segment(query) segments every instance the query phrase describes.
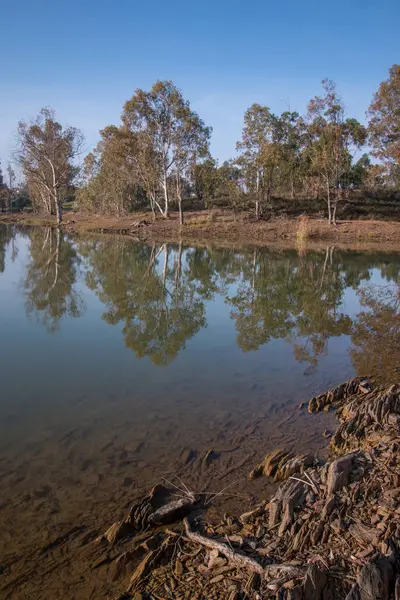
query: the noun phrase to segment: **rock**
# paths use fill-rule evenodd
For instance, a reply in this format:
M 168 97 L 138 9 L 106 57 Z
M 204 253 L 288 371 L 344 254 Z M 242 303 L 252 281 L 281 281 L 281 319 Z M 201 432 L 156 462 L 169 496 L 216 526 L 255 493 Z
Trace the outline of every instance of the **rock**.
M 279 469 L 275 476 L 275 480 L 282 480 L 286 479 L 295 474 L 302 474 L 305 470 L 313 465 L 314 461 L 314 457 L 311 455 L 305 455 L 301 456 L 297 456 L 286 461 L 282 465 Z
M 352 537 L 361 545 L 366 544 L 370 544 L 372 543 L 375 547 L 378 543 L 379 539 L 381 535 L 381 531 L 363 524 L 360 522 L 356 522 L 351 524 L 348 530 Z
M 360 589 L 358 584 L 354 584 L 351 589 L 349 593 L 347 595 L 345 600 L 361 600 Z
M 375 563 L 371 563 L 363 566 L 358 577 L 358 584 L 359 584 L 361 600 L 389 600 L 390 584 L 393 572 L 392 566 L 389 560 L 385 557 L 379 557 Z
M 303 586 L 303 596 L 304 600 L 321 600 L 323 591 L 327 583 L 327 575 L 322 571 L 315 565 L 313 565 L 308 568 Z
M 348 485 L 350 481 L 351 472 L 354 458 L 354 453 L 350 454 L 335 460 L 329 466 L 327 477 L 328 495 L 330 495 Z
M 146 574 L 154 557 L 155 551 L 150 551 L 143 559 L 136 568 L 130 580 L 128 591 L 131 591 L 140 581 Z
M 323 508 L 321 512 L 321 520 L 326 520 L 328 516 L 329 517 L 333 510 L 335 506 L 336 502 L 336 498 L 332 493 L 327 499 Z
M 244 513 L 239 517 L 239 521 L 243 524 L 246 524 L 250 522 L 256 518 L 256 517 L 260 516 L 265 513 L 265 504 L 261 504 L 251 511 Z
M 128 536 L 133 534 L 134 530 L 132 526 L 128 523 L 124 521 L 116 522 L 104 533 L 104 537 L 109 543 L 113 544 L 115 543 L 124 537 Z
M 250 479 L 253 479 L 262 475 L 273 477 L 278 470 L 281 463 L 288 458 L 292 456 L 287 452 L 278 448 L 270 453 L 265 457 L 264 461 L 254 468 L 249 475 Z

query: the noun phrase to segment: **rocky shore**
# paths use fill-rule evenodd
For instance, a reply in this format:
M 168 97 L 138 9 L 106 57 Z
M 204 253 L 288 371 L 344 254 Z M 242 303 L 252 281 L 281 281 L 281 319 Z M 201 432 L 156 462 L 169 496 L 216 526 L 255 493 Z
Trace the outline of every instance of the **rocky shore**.
M 195 496 L 180 479 L 172 481 L 167 487 L 157 486 L 144 498 L 130 507 L 125 518 L 114 524 L 97 539 L 99 564 L 109 563 L 109 573 L 115 583 L 115 597 L 120 600 L 201 599 L 220 599 L 341 600 L 399 600 L 400 593 L 400 385 L 378 386 L 371 379 L 355 378 L 308 402 L 309 412 L 336 410 L 339 425 L 330 442 L 332 456 L 328 463 L 309 456 L 294 457 L 283 449 L 276 449 L 251 471 L 250 478 L 262 477 L 281 482 L 275 494 L 268 501 L 249 507 L 238 517 L 226 514 L 221 522 L 212 524 L 206 516 L 204 496 Z

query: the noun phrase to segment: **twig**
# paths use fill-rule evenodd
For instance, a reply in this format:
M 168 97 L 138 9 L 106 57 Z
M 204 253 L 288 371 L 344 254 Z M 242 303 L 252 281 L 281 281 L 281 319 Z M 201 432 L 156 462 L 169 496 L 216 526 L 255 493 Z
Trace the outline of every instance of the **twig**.
M 309 482 L 293 476 L 290 476 L 289 479 L 297 481 L 305 484 L 312 488 L 315 492 L 313 484 Z

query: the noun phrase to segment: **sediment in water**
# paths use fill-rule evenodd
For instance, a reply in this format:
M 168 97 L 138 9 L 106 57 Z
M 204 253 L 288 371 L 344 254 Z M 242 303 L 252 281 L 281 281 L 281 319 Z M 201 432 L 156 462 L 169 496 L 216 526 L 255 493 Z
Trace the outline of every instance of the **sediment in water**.
M 334 600 L 379 600 L 400 599 L 400 385 L 376 386 L 369 378 L 356 378 L 310 400 L 308 407 L 310 412 L 335 409 L 340 423 L 331 440 L 332 458 L 327 462 L 318 462 L 307 456 L 294 457 L 284 450 L 276 450 L 251 472 L 250 477 L 260 476 L 282 483 L 270 501 L 248 508 L 238 517 L 226 515 L 218 525 L 208 523 L 202 511 L 202 500 L 194 496 L 181 481 L 176 483 L 177 489 L 166 489 L 159 485 L 145 498 L 131 508 L 124 520 L 112 526 L 98 541 L 114 568 L 116 598 L 141 600 L 167 598 L 227 599 Z

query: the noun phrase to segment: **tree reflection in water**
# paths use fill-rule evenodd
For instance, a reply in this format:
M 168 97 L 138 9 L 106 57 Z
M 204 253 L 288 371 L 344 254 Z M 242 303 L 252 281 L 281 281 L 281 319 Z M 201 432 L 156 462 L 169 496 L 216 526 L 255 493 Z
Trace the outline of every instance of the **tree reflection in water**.
M 27 234 L 30 240 L 30 259 L 25 277 L 26 305 L 28 314 L 35 313 L 49 331 L 56 331 L 63 316 L 80 317 L 86 307 L 76 288 L 81 262 L 85 264 L 85 283 L 96 294 L 104 306 L 103 319 L 112 326 L 121 323 L 124 342 L 139 357 L 148 356 L 156 365 L 167 365 L 184 349 L 188 340 L 207 325 L 207 304 L 220 296 L 224 301 L 235 326 L 237 344 L 243 352 L 254 351 L 274 339 L 281 339 L 291 344 L 296 359 L 309 365 L 308 369 L 315 369 L 321 356 L 327 353 L 330 338 L 346 335 L 352 343 L 351 355 L 356 371 L 361 374 L 385 372 L 393 378 L 397 373 L 397 358 L 399 351 L 399 311 L 400 295 L 397 285 L 375 286 L 369 283 L 374 268 L 380 270 L 380 276 L 389 282 L 398 281 L 400 258 L 397 254 L 350 252 L 329 247 L 324 250 L 298 254 L 295 250 L 258 249 L 246 250 L 184 247 L 180 244 L 157 243 L 139 244 L 125 238 L 79 238 L 74 242 L 58 229 L 32 228 Z M 342 302 L 347 289 L 358 291 L 362 310 L 357 316 L 351 315 Z M 4 262 L 5 250 L 13 237 L 9 230 L 0 229 L 0 256 Z

